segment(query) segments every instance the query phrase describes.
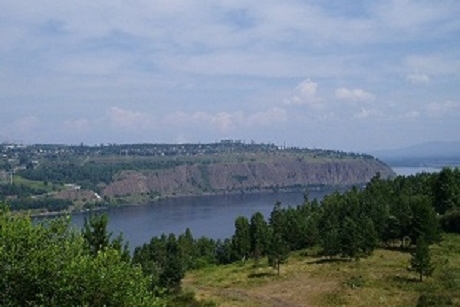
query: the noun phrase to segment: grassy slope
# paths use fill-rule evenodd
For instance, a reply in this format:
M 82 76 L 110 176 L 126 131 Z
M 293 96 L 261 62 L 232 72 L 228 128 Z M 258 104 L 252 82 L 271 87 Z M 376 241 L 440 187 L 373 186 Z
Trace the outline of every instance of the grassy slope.
M 14 183 L 18 185 L 23 185 L 36 189 L 40 189 L 49 192 L 53 191 L 53 187 L 54 185 L 57 190 L 58 186 L 57 185 L 49 184 L 45 184 L 45 182 L 41 181 L 35 181 L 23 178 L 23 177 L 16 175 L 14 178 Z M 63 187 L 59 185 L 59 189 Z
M 410 253 L 393 250 L 378 250 L 370 257 L 356 262 L 342 261 L 328 261 L 299 253 L 291 255 L 288 263 L 283 266 L 279 277 L 262 262 L 259 268 L 254 268 L 254 262 L 249 262 L 208 268 L 188 273 L 184 281 L 184 288 L 194 291 L 198 299 L 212 301 L 221 306 L 283 306 L 287 307 L 308 306 L 416 306 L 417 299 L 423 293 L 453 296 L 455 303 L 460 304 L 460 235 L 447 235 L 441 244 L 432 246 L 432 259 L 436 266 L 433 276 L 421 283 L 417 281 L 417 276 L 407 270 L 410 257 Z

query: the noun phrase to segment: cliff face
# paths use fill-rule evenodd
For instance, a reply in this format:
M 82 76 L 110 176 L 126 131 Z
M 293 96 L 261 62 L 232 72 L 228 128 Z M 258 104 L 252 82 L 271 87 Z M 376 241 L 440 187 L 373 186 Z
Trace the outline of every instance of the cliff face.
M 362 157 L 338 159 L 305 159 L 301 157 L 285 155 L 286 156 L 275 156 L 265 159 L 235 163 L 219 163 L 183 165 L 168 169 L 139 171 L 125 171 L 118 175 L 111 184 L 105 187 L 103 194 L 109 197 L 142 194 L 146 194 L 162 196 L 181 195 L 191 195 L 205 193 L 223 193 L 231 191 L 240 191 L 259 190 L 275 188 L 301 187 L 309 185 L 349 185 L 366 183 L 379 172 L 383 178 L 394 176 L 393 170 L 378 160 Z

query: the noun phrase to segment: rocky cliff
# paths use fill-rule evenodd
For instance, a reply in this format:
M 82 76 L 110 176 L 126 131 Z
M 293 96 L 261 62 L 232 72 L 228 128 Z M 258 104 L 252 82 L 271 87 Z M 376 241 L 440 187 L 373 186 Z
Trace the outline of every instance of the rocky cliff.
M 395 174 L 387 165 L 369 156 L 351 156 L 328 158 L 319 158 L 290 154 L 274 154 L 270 155 L 257 155 L 250 159 L 241 159 L 241 161 L 187 164 L 165 169 L 134 171 L 123 171 L 115 177 L 113 182 L 103 189 L 103 195 L 110 197 L 121 197 L 129 195 L 145 195 L 166 196 L 195 195 L 205 193 L 223 193 L 235 191 L 252 191 L 282 188 L 299 188 L 314 185 L 351 185 L 367 183 L 378 172 L 383 177 L 391 177 Z

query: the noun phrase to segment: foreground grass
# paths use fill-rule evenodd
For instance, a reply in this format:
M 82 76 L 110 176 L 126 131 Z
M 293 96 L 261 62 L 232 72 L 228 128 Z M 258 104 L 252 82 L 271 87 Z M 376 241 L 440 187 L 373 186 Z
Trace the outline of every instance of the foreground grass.
M 304 306 L 409 306 L 416 306 L 420 296 L 425 294 L 452 299 L 453 305 L 443 305 L 437 304 L 433 306 L 460 306 L 460 235 L 446 235 L 442 243 L 431 247 L 433 261 L 436 267 L 433 275 L 421 283 L 417 281 L 417 275 L 407 270 L 410 254 L 406 251 L 379 249 L 371 257 L 357 261 L 335 260 L 313 257 L 304 251 L 292 254 L 287 264 L 283 265 L 279 277 L 262 259 L 258 265 L 251 261 L 224 266 L 210 267 L 188 273 L 184 281 L 184 288 L 195 292 L 197 299 L 214 303 L 219 306 L 283 306 L 287 307 Z

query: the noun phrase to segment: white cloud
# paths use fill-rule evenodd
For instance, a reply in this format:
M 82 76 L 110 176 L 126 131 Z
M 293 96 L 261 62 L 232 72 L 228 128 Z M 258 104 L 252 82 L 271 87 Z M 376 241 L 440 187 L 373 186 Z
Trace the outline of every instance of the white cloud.
M 404 112 L 404 117 L 408 119 L 414 119 L 419 117 L 420 116 L 420 112 L 415 110 L 411 111 L 409 111 L 405 113 Z
M 153 118 L 151 114 L 125 109 L 118 107 L 111 107 L 108 111 L 108 116 L 110 121 L 115 128 L 131 130 L 152 128 L 154 124 Z
M 219 136 L 252 134 L 264 139 L 297 135 L 296 141 L 303 143 L 306 122 L 322 134 L 323 143 L 346 142 L 336 130 L 333 134 L 331 122 L 341 122 L 340 130 L 352 129 L 356 123 L 369 124 L 356 118 L 404 122 L 409 118 L 431 119 L 427 115 L 453 114 L 458 117 L 459 78 L 460 64 L 459 56 L 460 7 L 457 0 L 422 1 L 414 0 L 387 0 L 345 2 L 315 1 L 266 1 L 262 3 L 238 0 L 207 1 L 115 0 L 99 0 L 95 2 L 18 0 L 0 2 L 0 105 L 6 109 L 0 115 L 0 120 L 9 134 L 21 133 L 21 138 L 34 142 L 38 137 L 47 142 L 74 140 L 81 137 L 101 142 L 111 139 L 119 141 L 158 140 L 163 141 L 212 139 Z M 444 137 L 447 129 L 444 123 L 432 137 Z M 414 131 L 425 131 L 419 122 L 413 119 Z M 364 128 L 352 137 L 357 140 L 360 133 L 371 133 Z M 409 83 L 426 85 L 430 87 L 413 87 Z M 449 116 L 452 126 L 456 125 L 454 116 Z M 410 132 L 399 129 L 402 137 Z M 378 99 L 374 104 L 360 103 Z M 296 86 L 293 80 L 304 80 Z M 432 101 L 443 102 L 428 105 Z M 388 141 L 395 133 L 389 133 Z
M 361 110 L 359 112 L 354 114 L 353 117 L 356 118 L 360 119 L 364 119 L 368 118 L 371 114 L 371 111 L 367 109 L 363 108 L 361 108 Z
M 430 79 L 428 75 L 419 73 L 412 73 L 414 74 L 410 74 L 406 75 L 406 80 L 414 84 L 423 84 L 425 85 L 429 83 L 430 81 Z
M 458 56 L 452 56 L 448 54 L 430 54 L 428 55 L 413 55 L 407 56 L 404 60 L 404 64 L 409 71 L 422 71 L 430 75 L 456 75 L 460 70 L 460 59 L 458 59 Z
M 220 131 L 228 131 L 234 128 L 244 122 L 244 118 L 242 112 L 219 112 L 213 113 L 201 111 L 197 111 L 192 113 L 180 112 L 175 112 L 166 116 L 162 123 L 165 126 L 170 125 L 174 125 L 178 127 L 196 127 L 216 129 Z
M 299 83 L 296 87 L 292 96 L 284 100 L 284 103 L 290 105 L 300 105 L 305 104 L 309 105 L 313 107 L 320 107 L 322 102 L 322 101 L 317 95 L 318 83 L 315 82 L 309 79 L 306 79 Z
M 371 109 L 362 107 L 359 111 L 354 113 L 353 116 L 353 118 L 360 119 L 377 119 L 381 120 L 385 118 L 385 114 L 380 110 L 376 109 Z
M 247 117 L 246 121 L 248 125 L 262 126 L 266 126 L 278 123 L 282 123 L 288 121 L 288 115 L 286 110 L 276 107 L 274 107 L 267 110 L 259 112 L 252 114 Z
M 361 89 L 350 89 L 343 87 L 336 89 L 335 94 L 336 98 L 341 100 L 360 101 L 369 101 L 374 99 L 374 95 Z
M 197 111 L 192 113 L 180 112 L 175 112 L 165 117 L 162 123 L 163 126 L 172 125 L 179 127 L 198 127 L 212 129 L 216 129 L 222 132 L 227 132 L 245 127 L 249 127 L 253 128 L 262 127 L 278 123 L 284 123 L 287 119 L 287 114 L 286 110 L 276 107 L 265 110 L 246 114 L 241 111 L 229 112 L 219 112 L 213 113 L 201 111 Z
M 310 80 L 311 79 L 306 79 L 297 86 L 297 90 L 299 91 L 301 97 L 304 98 L 311 98 L 315 97 L 317 91 L 318 85 L 317 83 Z
M 429 116 L 434 116 L 434 117 L 446 115 L 450 115 L 457 114 L 458 117 L 457 111 L 458 112 L 460 112 L 460 102 L 453 101 L 449 100 L 442 102 L 432 103 L 427 106 L 426 111 L 427 111 Z
M 242 120 L 241 115 L 240 113 L 220 112 L 217 113 L 212 115 L 211 114 L 210 119 L 212 124 L 222 131 L 227 131 L 235 127 L 235 126 L 238 122 Z

